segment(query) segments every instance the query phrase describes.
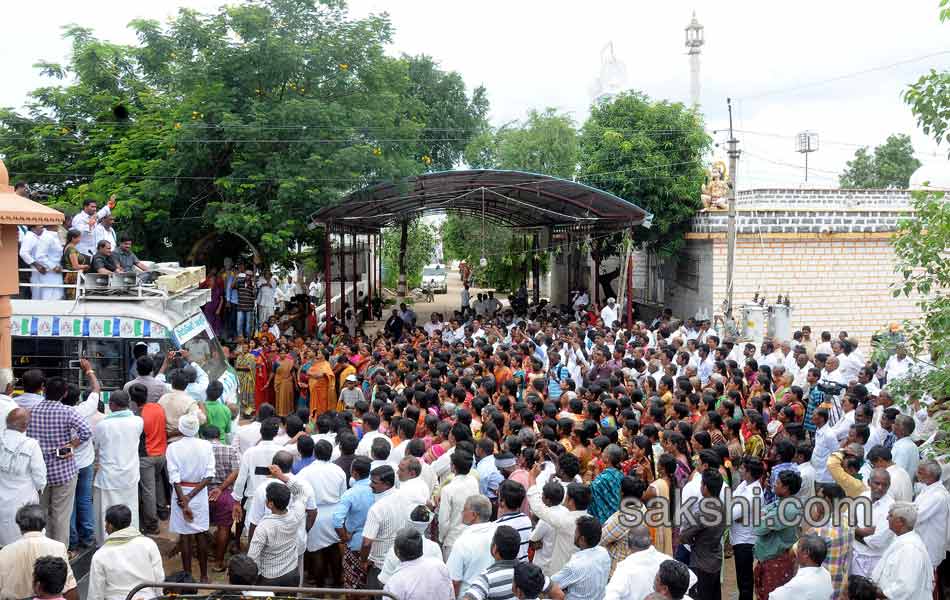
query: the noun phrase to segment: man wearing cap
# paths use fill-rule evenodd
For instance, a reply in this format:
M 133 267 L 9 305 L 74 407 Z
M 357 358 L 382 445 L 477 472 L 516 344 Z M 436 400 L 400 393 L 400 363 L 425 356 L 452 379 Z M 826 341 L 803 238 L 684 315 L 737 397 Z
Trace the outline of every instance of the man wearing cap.
M 352 410 L 358 401 L 365 401 L 365 397 L 362 391 L 357 384 L 359 380 L 355 374 L 351 374 L 346 377 L 344 384 L 344 388 L 340 391 L 340 399 L 346 410 Z
M 601 319 L 603 322 L 605 327 L 611 328 L 618 319 L 618 314 L 615 305 L 615 299 L 610 297 L 607 301 L 607 305 L 602 308 L 600 314 Z
M 208 581 L 208 536 L 202 535 L 209 531 L 210 522 L 207 486 L 215 475 L 215 460 L 211 443 L 196 437 L 200 425 L 197 415 L 187 413 L 178 419 L 178 430 L 183 437 L 175 443 L 169 445 L 166 454 L 168 477 L 174 490 L 169 530 L 180 535 L 182 568 L 190 574 L 193 547 L 196 543 L 201 581 Z

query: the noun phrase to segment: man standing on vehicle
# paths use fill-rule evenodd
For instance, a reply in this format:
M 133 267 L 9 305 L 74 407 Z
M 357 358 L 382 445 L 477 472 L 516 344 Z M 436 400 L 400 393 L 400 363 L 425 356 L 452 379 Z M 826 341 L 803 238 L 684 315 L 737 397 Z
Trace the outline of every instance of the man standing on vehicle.
M 134 266 L 143 271 L 148 271 L 147 266 L 141 262 L 135 253 L 131 251 L 132 244 L 132 240 L 131 236 L 127 234 L 123 234 L 119 239 L 119 245 L 113 252 L 113 256 L 124 272 L 134 272 Z
M 91 432 L 85 421 L 73 407 L 64 405 L 61 401 L 67 394 L 67 385 L 62 377 L 52 377 L 45 381 L 45 398 L 32 407 L 27 435 L 39 442 L 47 468 L 47 485 L 41 497 L 41 505 L 47 517 L 47 536 L 65 544 L 69 543 L 70 523 L 78 475 L 78 470 L 73 454 L 74 450 L 91 438 Z
M 96 245 L 103 240 L 109 241 L 113 249 L 117 248 L 117 235 L 113 227 L 114 219 L 110 213 L 101 218 L 94 231 L 94 240 Z
M 71 228 L 80 231 L 81 236 L 77 249 L 82 253 L 92 257 L 96 248 L 95 232 L 98 222 L 102 219 L 111 214 L 111 210 L 115 208 L 116 202 L 115 194 L 109 198 L 108 205 L 97 211 L 97 202 L 92 199 L 88 199 L 83 202 L 83 210 L 72 218 Z

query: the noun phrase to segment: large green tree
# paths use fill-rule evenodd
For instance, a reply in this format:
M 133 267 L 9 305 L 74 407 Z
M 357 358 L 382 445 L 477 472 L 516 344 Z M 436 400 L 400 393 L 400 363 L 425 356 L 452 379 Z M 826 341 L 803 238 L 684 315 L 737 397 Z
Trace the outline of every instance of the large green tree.
M 888 388 L 900 403 L 917 408 L 921 407 L 921 400 L 928 401 L 925 406 L 940 430 L 934 445 L 927 448 L 926 453 L 946 456 L 950 448 L 950 292 L 950 262 L 946 259 L 950 246 L 950 205 L 944 192 L 913 192 L 911 204 L 913 216 L 902 222 L 893 243 L 898 259 L 896 269 L 901 279 L 893 293 L 917 297 L 922 319 L 907 323 L 908 343 L 911 353 L 917 357 L 917 364 L 910 376 L 898 382 L 889 383 Z M 906 89 L 904 97 L 922 129 L 939 143 L 950 140 L 950 72 L 932 70 Z M 945 22 L 950 21 L 950 0 L 940 0 L 940 19 Z M 894 349 L 885 342 L 878 347 L 877 354 L 882 357 Z
M 655 216 L 650 227 L 639 227 L 633 234 L 633 243 L 653 249 L 664 255 L 675 255 L 682 246 L 689 219 L 701 208 L 700 191 L 705 175 L 702 158 L 710 147 L 711 139 L 704 130 L 700 117 L 680 103 L 652 100 L 641 92 L 631 91 L 600 102 L 592 107 L 590 116 L 581 130 L 581 167 L 578 178 L 585 183 L 612 193 L 651 212 Z M 619 252 L 621 244 L 614 240 L 607 244 L 607 251 Z
M 857 150 L 853 159 L 847 163 L 847 167 L 840 177 L 841 188 L 869 188 L 874 189 L 897 188 L 907 188 L 912 174 L 922 164 L 915 158 L 910 136 L 903 134 L 893 134 L 888 137 L 884 144 L 876 146 L 871 154 L 866 146 Z
M 255 243 L 267 260 L 287 261 L 296 242 L 319 246 L 320 233 L 306 228 L 312 212 L 367 184 L 450 167 L 460 160 L 467 140 L 481 128 L 488 105 L 481 87 L 469 97 L 459 74 L 442 72 L 428 56 L 391 58 L 383 52 L 393 33 L 387 17 L 348 18 L 344 2 L 333 0 L 246 0 L 206 15 L 185 8 L 166 25 L 140 19 L 131 23 L 139 42 L 128 46 L 99 41 L 90 29 L 71 25 L 64 30 L 73 48 L 67 64 L 39 63 L 42 72 L 53 79 L 50 86 L 33 91 L 25 115 L 9 110 L 0 113 L 0 148 L 14 177 L 26 179 L 65 212 L 75 212 L 84 197 L 102 201 L 114 192 L 121 199 L 117 213 L 121 229 L 133 233 L 139 250 L 153 258 L 183 258 L 195 240 L 208 232 L 234 232 Z
M 407 285 L 410 289 L 421 285 L 422 268 L 433 261 L 433 250 L 436 244 L 437 236 L 436 230 L 420 218 L 409 222 L 407 228 L 405 263 Z M 391 289 L 395 289 L 398 281 L 401 232 L 401 227 L 397 226 L 383 230 L 383 245 L 382 254 L 384 273 L 383 283 Z

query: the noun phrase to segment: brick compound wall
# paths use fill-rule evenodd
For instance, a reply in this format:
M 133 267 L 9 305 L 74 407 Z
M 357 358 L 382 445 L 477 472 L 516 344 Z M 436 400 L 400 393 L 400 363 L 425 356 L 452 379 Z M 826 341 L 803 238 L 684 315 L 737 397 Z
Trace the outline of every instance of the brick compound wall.
M 900 220 L 911 216 L 908 192 L 900 190 L 759 189 L 739 192 L 737 199 L 737 236 L 734 300 L 737 307 L 752 300 L 757 291 L 771 303 L 780 295 L 791 297 L 793 329 L 809 324 L 814 332 L 846 330 L 866 348 L 871 334 L 892 322 L 919 317 L 914 299 L 892 297 L 892 284 L 900 278 L 894 270 L 895 256 L 889 241 Z M 675 269 L 665 269 L 661 303 L 671 307 L 677 315 L 691 316 L 702 308 L 719 313 L 726 294 L 727 246 L 727 212 L 705 211 L 693 218 L 686 246 Z M 638 284 L 647 273 L 637 268 Z M 638 253 L 637 260 L 644 260 L 644 253 Z

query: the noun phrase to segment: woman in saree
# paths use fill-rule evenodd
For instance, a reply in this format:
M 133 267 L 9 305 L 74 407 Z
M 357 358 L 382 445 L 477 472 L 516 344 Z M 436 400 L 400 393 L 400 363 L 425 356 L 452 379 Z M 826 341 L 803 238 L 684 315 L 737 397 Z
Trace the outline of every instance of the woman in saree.
M 314 360 L 314 351 L 308 348 L 304 348 L 302 352 L 302 364 L 297 371 L 297 385 L 298 393 L 296 405 L 299 408 L 309 408 L 309 377 L 308 372 Z
M 365 344 L 361 344 L 357 353 L 353 354 L 351 357 L 351 362 L 356 369 L 356 373 L 361 375 L 364 374 L 371 361 L 371 357 L 369 349 Z
M 270 365 L 272 364 L 268 360 L 266 351 L 262 348 L 251 351 L 255 361 L 254 378 L 255 383 L 254 394 L 255 413 L 263 403 L 270 403 L 270 390 L 272 390 L 272 375 Z
M 238 405 L 242 415 L 249 416 L 253 414 L 255 410 L 255 380 L 256 362 L 255 357 L 251 352 L 255 345 L 253 341 L 249 341 L 249 347 L 238 346 L 234 365 L 237 372 L 239 384 L 238 389 Z
M 67 232 L 66 243 L 63 253 L 61 265 L 64 272 L 64 285 L 68 286 L 76 284 L 78 279 L 78 272 L 86 272 L 90 267 L 90 258 L 78 250 L 78 245 L 81 239 L 81 233 L 77 230 L 72 229 Z M 66 289 L 66 299 L 74 299 L 75 295 L 75 289 Z
M 208 273 L 207 277 L 200 287 L 211 290 L 211 298 L 209 302 L 202 307 L 206 319 L 214 332 L 219 334 L 222 330 L 221 315 L 224 301 L 223 294 L 223 284 L 219 277 L 216 268 L 211 268 Z
M 642 501 L 648 508 L 658 505 L 658 502 L 650 502 L 656 498 L 663 498 L 663 506 L 667 507 L 669 512 L 665 521 L 669 524 L 651 527 L 651 533 L 654 540 L 654 547 L 659 551 L 672 557 L 673 553 L 675 534 L 679 534 L 669 525 L 675 522 L 677 507 L 676 499 L 678 486 L 675 474 L 677 467 L 677 460 L 669 454 L 664 454 L 659 457 L 657 478 L 650 484 L 642 497 Z
M 278 360 L 273 364 L 274 375 L 275 399 L 277 414 L 281 416 L 285 416 L 291 414 L 295 411 L 294 392 L 294 372 L 295 362 L 292 356 L 285 349 L 280 354 Z
M 337 402 L 336 387 L 335 388 L 336 379 L 328 359 L 328 351 L 319 349 L 315 354 L 307 373 L 309 390 L 309 407 L 311 418 L 315 418 L 336 406 Z

